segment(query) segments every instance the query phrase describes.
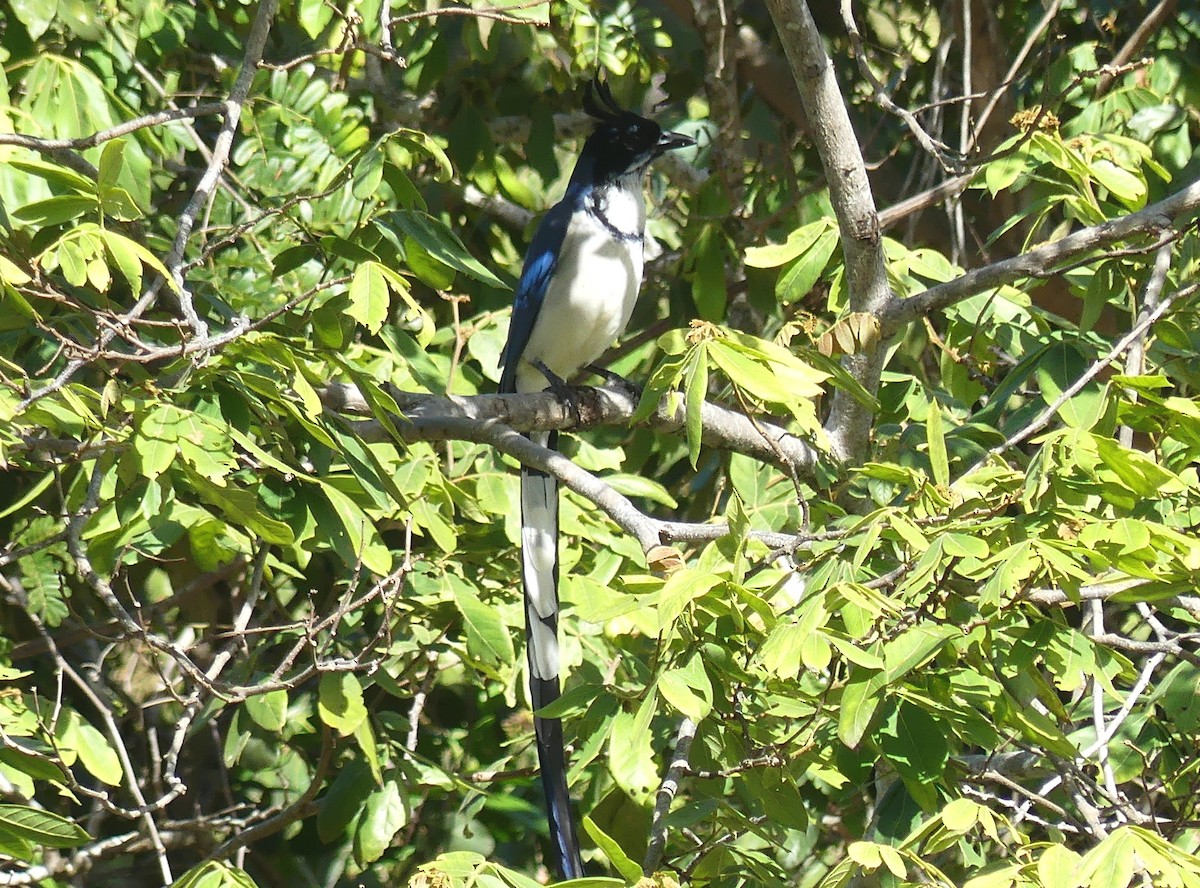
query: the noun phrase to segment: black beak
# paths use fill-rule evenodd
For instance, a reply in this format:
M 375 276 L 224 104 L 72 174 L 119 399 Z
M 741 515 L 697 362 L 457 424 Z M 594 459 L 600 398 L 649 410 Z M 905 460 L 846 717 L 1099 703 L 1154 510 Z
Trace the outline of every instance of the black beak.
M 661 154 L 669 151 L 693 146 L 697 144 L 695 139 L 679 133 L 669 131 L 662 133 L 655 147 L 656 154 Z

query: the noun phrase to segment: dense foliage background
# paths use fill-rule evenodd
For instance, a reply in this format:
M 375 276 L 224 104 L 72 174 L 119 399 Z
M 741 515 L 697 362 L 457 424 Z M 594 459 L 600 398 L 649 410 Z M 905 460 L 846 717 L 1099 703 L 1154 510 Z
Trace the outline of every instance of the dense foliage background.
M 1200 886 L 1200 541 L 1196 206 L 1200 206 L 1200 12 L 1194 2 L 872 1 L 804 7 L 802 0 L 443 5 L 385 0 L 17 0 L 0 8 L 0 886 L 527 886 L 546 879 L 523 661 L 514 458 L 550 468 L 563 479 L 565 721 L 592 885 L 705 885 Z M 512 286 L 536 215 L 559 197 L 588 121 L 579 111 L 580 85 L 603 68 L 620 100 L 700 139 L 700 149 L 655 168 L 648 186 L 657 248 L 630 331 L 609 364 L 647 390 L 639 408 L 620 387 L 581 396 L 586 430 L 566 437 L 572 468 L 510 432 L 575 423 L 551 395 L 471 398 L 494 390 Z

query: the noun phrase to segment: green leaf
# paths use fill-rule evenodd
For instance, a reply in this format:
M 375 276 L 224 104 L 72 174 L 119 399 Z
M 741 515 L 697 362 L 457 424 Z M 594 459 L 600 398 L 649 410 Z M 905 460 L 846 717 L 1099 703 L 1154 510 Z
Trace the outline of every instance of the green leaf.
M 420 244 L 412 238 L 407 236 L 403 239 L 405 255 L 405 263 L 417 278 L 434 290 L 448 290 L 453 286 L 457 273 L 454 269 L 435 258 Z
M 39 743 L 39 747 L 33 747 L 27 752 L 11 747 L 0 748 L 0 763 L 23 773 L 37 780 L 44 780 L 62 783 L 65 777 L 64 770 L 51 756 L 51 749 L 47 746 L 42 747 Z M 14 746 L 31 746 L 28 741 L 23 742 L 16 738 L 10 738 Z
M 364 719 L 354 732 L 354 737 L 361 750 L 376 783 L 382 785 L 383 780 L 378 747 L 370 719 Z
M 126 143 L 125 139 L 113 139 L 104 144 L 98 166 L 98 178 L 97 183 L 101 190 L 116 187 L 124 166 L 124 159 Z
M 376 785 L 368 766 L 357 758 L 340 768 L 328 790 L 319 801 L 316 822 L 318 836 L 322 842 L 331 843 L 341 836 L 349 824 L 365 806 L 367 798 Z
M 248 697 L 245 702 L 247 713 L 254 722 L 267 731 L 276 732 L 281 731 L 287 723 L 288 695 L 287 690 L 283 688 Z
M 99 205 L 95 197 L 76 195 L 66 195 L 47 198 L 16 209 L 12 214 L 14 218 L 32 225 L 43 227 L 59 225 L 79 219 L 98 210 Z
M 774 244 L 761 247 L 751 247 L 746 250 L 745 264 L 751 267 L 762 268 L 778 267 L 800 256 L 814 246 L 823 233 L 830 230 L 832 223 L 829 218 L 823 218 L 792 231 L 783 244 Z
M 1027 170 L 1029 163 L 1029 158 L 1023 151 L 1017 151 L 997 158 L 984 167 L 984 184 L 992 196 L 1010 187 Z
M 1060 756 L 1073 758 L 1078 754 L 1078 750 L 1050 718 L 1037 710 L 1026 706 L 1006 695 L 1007 703 L 1004 713 L 1004 718 L 1018 728 L 1027 740 L 1036 746 L 1040 746 Z
M 1115 830 L 1085 855 L 1075 873 L 1075 885 L 1085 885 L 1089 888 L 1128 888 L 1139 865 L 1136 858 L 1137 844 L 1129 827 L 1123 827 Z
M 101 781 L 111 786 L 121 785 L 123 774 L 119 758 L 104 735 L 92 725 L 79 721 L 63 740 L 63 745 L 72 745 L 79 756 L 80 762 L 88 772 Z
M 692 250 L 693 264 L 691 277 L 692 297 L 699 317 L 714 322 L 720 321 L 724 317 L 727 299 L 725 245 L 723 236 L 712 226 L 705 225 Z
M 911 671 L 929 660 L 952 638 L 961 636 L 962 632 L 957 626 L 942 624 L 925 624 L 913 627 L 885 644 L 883 651 L 887 680 L 889 684 L 895 682 Z
M 657 619 L 660 627 L 665 630 L 669 628 L 691 602 L 702 596 L 722 582 L 721 577 L 711 572 L 685 567 L 671 574 L 662 588 L 658 600 Z
M 657 702 L 657 693 L 652 691 L 643 698 L 636 712 L 619 711 L 614 719 L 609 742 L 609 769 L 616 783 L 629 795 L 636 800 L 647 800 L 658 783 L 650 726 Z
M 471 255 L 455 234 L 440 220 L 428 214 L 414 210 L 399 210 L 387 215 L 383 224 L 398 229 L 419 244 L 432 258 L 481 282 L 502 289 L 508 289 L 503 282 Z
M 42 179 L 51 185 L 76 191 L 82 194 L 94 196 L 97 192 L 97 186 L 95 182 L 86 176 L 64 167 L 38 160 L 9 159 L 5 162 L 12 168 L 32 175 Z
M 1047 348 L 1035 368 L 1034 373 L 1047 404 L 1055 401 L 1086 372 L 1087 362 L 1077 346 L 1064 342 L 1056 342 Z M 1071 428 L 1089 429 L 1098 421 L 1104 410 L 1105 387 L 1093 380 L 1059 407 L 1058 415 Z
M 699 722 L 711 712 L 713 705 L 713 689 L 699 653 L 695 653 L 685 665 L 664 672 L 658 682 L 657 687 L 665 699 L 680 712 Z
M 256 494 L 250 491 L 227 486 L 219 486 L 207 478 L 188 468 L 187 473 L 189 483 L 202 499 L 221 510 L 232 523 L 240 525 L 261 537 L 264 541 L 278 545 L 291 545 L 294 541 L 294 534 L 289 525 L 265 514 Z
M 876 735 L 876 740 L 881 751 L 903 776 L 922 783 L 928 783 L 940 777 L 949 758 L 949 747 L 946 741 L 947 728 L 932 717 L 922 707 L 902 698 L 887 714 Z
M 802 660 L 801 652 L 806 634 L 805 628 L 795 621 L 780 621 L 771 631 L 755 655 L 755 660 L 774 675 L 784 679 L 794 679 L 798 673 Z
M 948 830 L 961 835 L 967 833 L 978 822 L 981 808 L 979 804 L 969 799 L 959 798 L 948 803 L 941 813 L 942 822 Z
M 497 610 L 479 599 L 476 588 L 466 583 L 457 582 L 452 584 L 452 591 L 455 603 L 463 617 L 467 638 L 467 649 L 475 658 L 493 664 L 508 664 L 514 661 L 514 652 L 510 632 Z
M 407 821 L 407 807 L 395 781 L 389 781 L 368 797 L 363 816 L 355 832 L 354 843 L 355 858 L 361 866 L 379 859 L 390 846 L 394 836 Z
M 1043 851 L 1037 862 L 1037 873 L 1043 888 L 1073 888 L 1077 885 L 1076 876 L 1080 869 L 1081 859 L 1080 855 L 1063 845 L 1051 845 Z
M 393 563 L 391 552 L 381 539 L 373 522 L 353 500 L 339 489 L 331 484 L 321 480 L 320 485 L 340 524 L 340 528 L 345 531 L 344 536 L 334 540 L 334 548 L 348 565 L 360 563 L 377 575 L 386 575 L 391 572 Z
M 642 879 L 642 868 L 628 856 L 618 843 L 597 826 L 590 816 L 584 816 L 582 820 L 584 831 L 597 847 L 604 853 L 610 864 L 628 883 L 636 883 Z M 582 883 L 590 881 L 585 879 L 556 883 L 560 886 L 577 886 L 583 888 Z M 614 880 L 604 880 L 611 884 Z
M 380 264 L 371 260 L 361 264 L 357 267 L 352 277 L 348 292 L 349 302 L 347 313 L 372 333 L 377 333 L 387 318 L 390 306 L 391 291 Z
M 56 848 L 68 848 L 79 847 L 92 839 L 87 832 L 70 820 L 50 812 L 20 805 L 0 804 L 0 827 L 20 838 L 41 846 Z
M 788 769 L 771 767 L 747 771 L 743 777 L 753 797 L 762 807 L 763 812 L 770 822 L 784 827 L 803 831 L 808 829 L 809 817 L 805 801 Z
M 872 722 L 883 698 L 880 692 L 886 685 L 886 679 L 882 672 L 854 667 L 851 671 L 851 676 L 842 692 L 841 705 L 838 714 L 838 735 L 842 742 L 852 749 L 856 748 Z
M 351 736 L 367 717 L 367 710 L 364 704 L 362 688 L 356 675 L 350 672 L 323 672 L 319 685 L 318 702 L 318 711 L 322 721 L 344 737 Z
M 173 462 L 178 449 L 179 427 L 182 417 L 180 412 L 170 404 L 160 404 L 143 417 L 137 428 L 137 433 L 133 439 L 134 451 L 138 454 L 141 473 L 146 479 L 154 479 L 167 470 Z
M 253 879 L 241 869 L 223 862 L 207 861 L 189 870 L 173 883 L 171 888 L 259 888 Z
M 1145 204 L 1147 193 L 1147 186 L 1144 179 L 1106 159 L 1101 158 L 1093 161 L 1090 167 L 1091 175 L 1118 200 L 1131 210 L 1138 210 Z
M 1105 465 L 1115 473 L 1134 495 L 1141 497 L 1156 499 L 1164 494 L 1179 492 L 1186 489 L 1184 482 L 1171 471 L 1159 465 L 1148 454 L 1123 447 L 1115 440 L 1097 436 L 1094 440 L 1099 454 Z
M 821 276 L 838 246 L 839 240 L 836 230 L 828 229 L 822 232 L 811 248 L 806 250 L 780 277 L 776 285 L 776 297 L 780 304 L 789 305 L 803 299 L 812 289 Z
M 436 181 L 447 181 L 453 178 L 454 174 L 453 165 L 443 149 L 433 137 L 421 131 L 412 129 L 401 129 L 393 132 L 392 137 L 396 142 L 408 145 L 425 154 L 436 163 L 438 172 L 434 177 Z
M 693 468 L 697 467 L 702 440 L 702 412 L 708 389 L 707 349 L 702 345 L 692 352 L 688 359 L 684 372 L 685 386 L 685 424 L 689 458 Z
M 948 457 L 945 442 L 945 431 L 940 407 L 936 401 L 931 401 L 928 410 L 926 424 L 926 434 L 929 459 L 934 482 L 940 486 L 946 487 L 950 484 Z
M 354 197 L 359 200 L 369 200 L 377 197 L 378 191 L 383 179 L 384 153 L 379 140 L 373 144 L 362 154 L 354 165 L 354 169 L 352 177 L 352 192 Z

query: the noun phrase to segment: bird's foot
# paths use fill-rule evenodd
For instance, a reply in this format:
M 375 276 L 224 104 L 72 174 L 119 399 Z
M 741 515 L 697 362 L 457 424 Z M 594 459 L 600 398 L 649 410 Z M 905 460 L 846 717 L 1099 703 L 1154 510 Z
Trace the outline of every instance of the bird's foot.
M 632 381 L 609 369 L 595 364 L 588 364 L 584 369 L 591 373 L 604 379 L 606 384 L 622 390 L 636 404 L 641 396 L 641 389 Z
M 538 360 L 532 362 L 532 366 L 540 372 L 547 381 L 549 390 L 555 395 L 567 403 L 575 419 L 577 425 L 582 424 L 582 420 L 579 402 L 575 392 L 568 383 L 548 368 L 543 361 Z

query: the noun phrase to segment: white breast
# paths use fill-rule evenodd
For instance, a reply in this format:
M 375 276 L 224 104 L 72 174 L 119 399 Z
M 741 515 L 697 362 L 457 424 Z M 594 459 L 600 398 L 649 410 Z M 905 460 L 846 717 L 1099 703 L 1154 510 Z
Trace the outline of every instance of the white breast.
M 567 379 L 584 366 L 595 361 L 623 332 L 635 305 L 642 277 L 645 210 L 642 194 L 634 187 L 613 186 L 597 196 L 593 204 L 598 213 L 576 213 L 566 232 L 557 268 L 517 370 L 517 391 L 541 391 L 547 387 L 545 376 L 531 366 L 531 361 L 541 360 L 557 377 Z M 612 229 L 637 237 L 616 238 Z

